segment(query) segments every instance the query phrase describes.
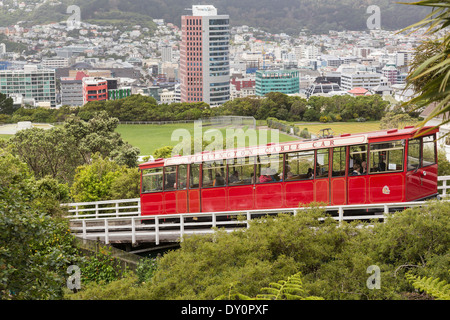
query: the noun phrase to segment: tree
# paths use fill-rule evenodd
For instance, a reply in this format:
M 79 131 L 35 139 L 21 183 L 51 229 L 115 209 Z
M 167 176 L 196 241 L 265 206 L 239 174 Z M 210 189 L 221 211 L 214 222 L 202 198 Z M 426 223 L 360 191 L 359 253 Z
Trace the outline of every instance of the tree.
M 78 262 L 77 251 L 73 245 L 73 236 L 71 236 L 68 221 L 55 216 L 52 205 L 59 208 L 59 203 L 52 202 L 60 197 L 64 198 L 63 186 L 49 180 L 40 180 L 36 181 L 28 166 L 7 150 L 0 148 L 0 299 L 62 299 L 62 290 L 65 284 L 66 270 L 69 264 Z
M 77 168 L 74 181 L 71 187 L 71 193 L 75 201 L 80 202 L 85 202 L 105 200 L 131 198 L 139 197 L 139 186 L 140 180 L 137 168 L 129 168 L 124 165 L 120 165 L 116 162 L 103 157 L 97 153 L 93 155 L 91 163 L 83 165 Z
M 17 108 L 18 107 L 14 107 L 12 98 L 8 98 L 6 94 L 0 93 L 0 114 L 12 115 Z
M 56 127 L 48 130 L 37 128 L 33 128 L 17 132 L 15 136 L 10 139 L 13 148 L 13 152 L 19 156 L 19 158 L 27 164 L 33 172 L 36 178 L 40 179 L 49 176 L 65 182 L 70 182 L 75 172 L 75 168 L 83 163 L 84 159 L 80 157 L 80 155 L 74 147 L 76 144 L 74 137 L 67 134 L 67 131 L 63 128 Z
M 450 122 L 449 114 L 450 108 L 450 33 L 446 32 L 450 22 L 450 5 L 449 1 L 441 1 L 441 2 L 426 0 L 416 2 L 403 4 L 432 8 L 432 12 L 422 20 L 406 28 L 408 30 L 428 26 L 426 34 L 431 36 L 441 31 L 444 31 L 444 36 L 435 41 L 425 43 L 418 49 L 423 50 L 424 54 L 419 53 L 413 63 L 413 66 L 407 78 L 407 88 L 414 87 L 418 95 L 407 103 L 417 105 L 417 108 L 422 108 L 430 104 L 434 104 L 432 112 L 420 123 L 420 127 L 424 126 L 429 120 L 440 115 L 443 115 L 443 120 L 438 126 L 445 124 Z
M 138 148 L 133 147 L 122 139 L 119 133 L 115 132 L 118 123 L 118 119 L 109 117 L 103 112 L 86 122 L 77 118 L 72 118 L 66 121 L 63 127 L 57 127 L 47 130 L 36 128 L 19 131 L 11 140 L 14 153 L 18 155 L 21 160 L 27 163 L 34 173 L 35 177 L 39 179 L 48 176 L 69 183 L 73 180 L 76 168 L 81 165 L 90 163 L 93 154 L 98 152 L 104 157 L 109 157 L 119 164 L 134 168 L 137 164 Z
M 69 136 L 74 138 L 76 150 L 82 158 L 84 163 L 89 163 L 91 155 L 98 152 L 103 156 L 109 156 L 122 164 L 132 167 L 137 165 L 137 157 L 139 154 L 139 149 L 131 146 L 120 137 L 120 134 L 115 131 L 119 122 L 117 118 L 109 117 L 105 111 L 101 111 L 87 122 L 74 117 L 67 120 L 64 124 L 64 128 Z
M 409 115 L 405 113 L 402 113 L 396 114 L 393 112 L 387 112 L 385 116 L 381 119 L 380 124 L 380 129 L 382 130 L 387 129 L 398 128 L 396 129 L 403 128 L 408 125 L 414 125 L 417 121 L 417 119 L 413 118 Z
M 62 221 L 58 221 L 26 204 L 26 201 L 18 191 L 0 188 L 0 299 L 57 299 L 62 297 L 62 289 L 65 284 L 65 273 L 67 266 L 76 260 L 75 250 L 72 246 L 73 239 L 68 229 L 68 225 Z

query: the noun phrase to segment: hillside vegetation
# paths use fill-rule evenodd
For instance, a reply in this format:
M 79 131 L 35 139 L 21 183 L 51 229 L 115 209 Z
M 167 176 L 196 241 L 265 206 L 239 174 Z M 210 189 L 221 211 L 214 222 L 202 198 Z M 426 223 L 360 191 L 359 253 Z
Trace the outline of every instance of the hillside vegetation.
M 230 14 L 230 22 L 232 26 L 246 25 L 259 28 L 272 33 L 284 33 L 296 35 L 304 28 L 308 29 L 310 33 L 326 33 L 330 30 L 367 30 L 366 21 L 371 14 L 366 13 L 367 7 L 371 5 L 376 5 L 380 7 L 382 29 L 391 30 L 400 29 L 416 21 L 418 16 L 424 16 L 428 9 L 418 7 L 403 5 L 394 0 L 367 0 L 363 1 L 351 0 L 334 1 L 330 0 L 281 0 L 277 1 L 263 0 L 229 0 L 225 1 L 211 0 L 206 3 L 213 4 L 218 10 L 218 14 Z M 19 20 L 26 21 L 30 24 L 49 22 L 57 22 L 66 20 L 69 16 L 65 11 L 70 4 L 75 4 L 81 7 L 81 19 L 85 21 L 94 20 L 99 23 L 106 23 L 110 20 L 109 15 L 120 13 L 133 13 L 132 18 L 127 14 L 122 18 L 124 23 L 144 24 L 142 17 L 162 19 L 180 26 L 181 16 L 190 13 L 186 8 L 191 8 L 193 2 L 189 0 L 82 0 L 61 0 L 59 4 L 55 5 L 48 3 L 29 13 L 27 17 L 22 14 L 12 14 L 0 11 L 0 26 L 10 25 Z M 206 4 L 199 0 L 198 4 Z

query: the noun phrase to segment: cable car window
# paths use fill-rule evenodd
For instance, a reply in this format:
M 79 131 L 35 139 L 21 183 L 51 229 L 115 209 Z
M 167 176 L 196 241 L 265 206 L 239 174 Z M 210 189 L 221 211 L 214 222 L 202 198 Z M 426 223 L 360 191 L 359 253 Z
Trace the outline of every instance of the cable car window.
M 255 183 L 254 174 L 254 169 L 255 157 L 250 157 L 245 158 L 229 159 L 228 162 L 228 186 L 238 185 L 251 184 Z
M 405 140 L 399 140 L 397 141 L 388 142 L 382 143 L 375 143 L 370 145 L 370 173 L 376 173 L 389 172 L 402 171 L 404 167 L 403 165 L 404 149 Z
M 367 145 L 365 144 L 363 145 L 350 146 L 349 151 L 349 162 L 348 169 L 349 175 L 359 175 L 359 174 L 363 175 L 367 173 Z
M 276 155 L 265 155 L 257 157 L 256 179 L 256 183 L 262 183 L 275 182 L 282 181 L 283 167 L 283 155 L 274 154 Z
M 302 152 L 295 152 L 286 154 L 285 174 L 285 181 L 291 181 L 309 179 L 314 179 L 314 151 L 304 151 Z
M 434 135 L 430 136 L 423 137 L 423 163 L 422 165 L 423 167 L 431 165 L 436 163 L 436 154 L 435 149 L 436 151 L 435 144 Z
M 333 148 L 333 165 L 332 176 L 334 177 L 345 176 L 346 156 L 346 147 L 336 147 L 338 148 Z
M 164 167 L 164 191 L 171 191 L 176 189 L 176 171 L 177 167 L 175 166 Z
M 176 184 L 178 190 L 183 190 L 187 188 L 187 165 L 179 165 L 178 168 L 178 179 L 177 186 Z
M 407 162 L 408 160 L 407 169 L 408 171 L 415 170 L 419 168 L 420 166 L 420 138 L 416 138 L 418 139 L 410 139 L 408 143 L 408 155 Z
M 146 169 L 142 170 L 142 193 L 157 192 L 159 192 L 163 190 L 163 168 L 161 167 L 162 168 L 158 168 Z
M 200 168 L 199 164 L 190 164 L 190 173 L 189 177 L 190 183 L 190 189 L 194 189 L 199 188 L 200 172 Z
M 202 188 L 209 187 L 218 187 L 226 185 L 226 163 L 222 160 L 217 160 L 219 161 L 205 162 L 203 163 L 202 180 Z
M 321 178 L 328 177 L 329 165 L 329 149 L 319 149 L 318 151 L 317 149 L 316 169 L 316 178 Z

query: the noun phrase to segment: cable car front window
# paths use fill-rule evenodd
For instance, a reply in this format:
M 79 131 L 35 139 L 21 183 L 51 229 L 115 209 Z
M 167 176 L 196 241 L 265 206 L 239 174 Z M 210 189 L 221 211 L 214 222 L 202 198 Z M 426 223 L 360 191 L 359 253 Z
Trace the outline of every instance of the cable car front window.
M 430 136 L 423 137 L 423 163 L 422 165 L 423 167 L 435 164 L 436 162 L 436 154 L 435 149 L 436 151 L 435 144 L 434 135 Z
M 146 169 L 142 170 L 142 188 L 141 193 L 159 192 L 163 190 L 163 168 L 161 167 L 162 168 L 158 168 Z

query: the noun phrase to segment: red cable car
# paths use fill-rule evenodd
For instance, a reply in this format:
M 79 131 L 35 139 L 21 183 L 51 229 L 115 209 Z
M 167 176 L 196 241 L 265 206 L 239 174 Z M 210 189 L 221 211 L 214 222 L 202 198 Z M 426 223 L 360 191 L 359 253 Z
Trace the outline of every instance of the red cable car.
M 402 129 L 395 129 L 356 134 L 343 134 L 339 136 L 326 136 L 322 139 L 297 141 L 253 147 L 207 152 L 186 156 L 180 156 L 148 162 L 140 165 L 141 175 L 141 215 L 150 215 L 250 210 L 276 208 L 291 208 L 312 202 L 323 202 L 329 205 L 364 204 L 417 201 L 437 196 L 437 157 L 436 134 L 439 130 L 426 127 L 419 132 L 415 127 L 406 127 Z

